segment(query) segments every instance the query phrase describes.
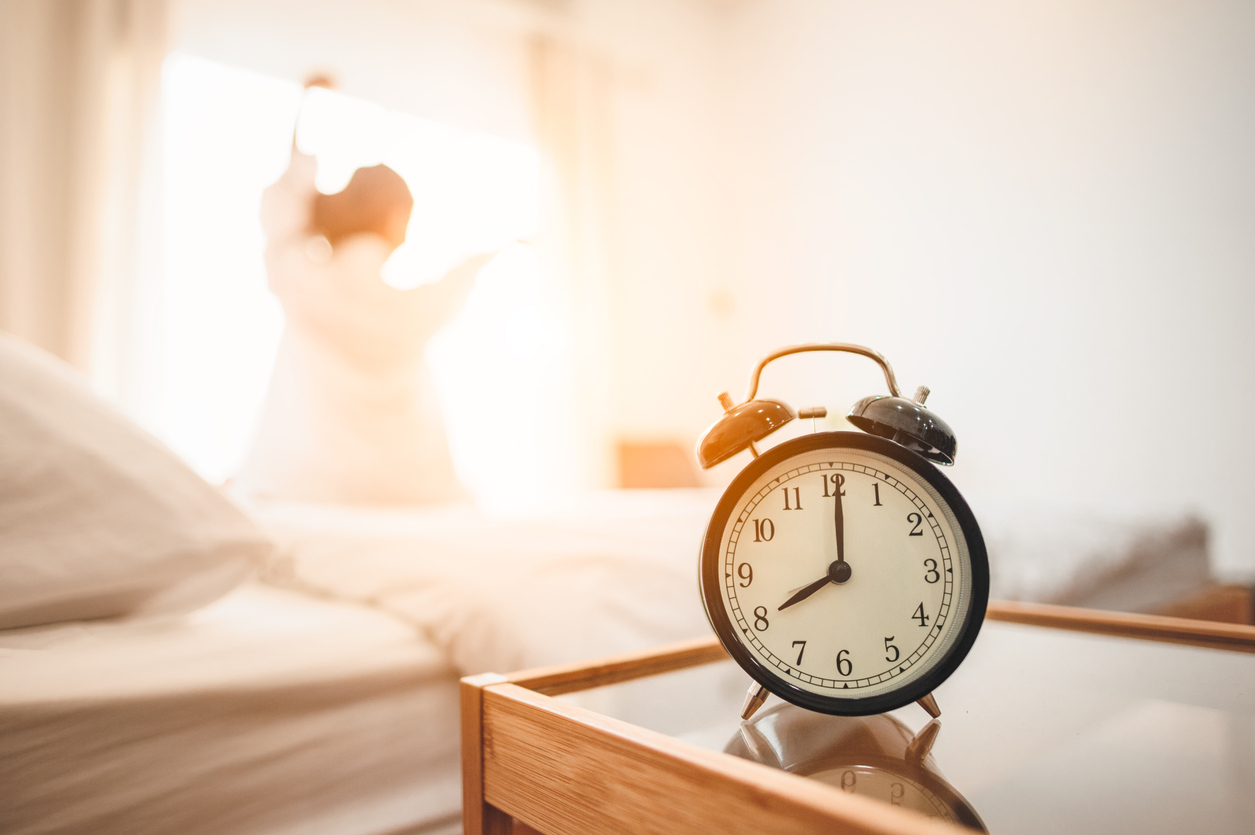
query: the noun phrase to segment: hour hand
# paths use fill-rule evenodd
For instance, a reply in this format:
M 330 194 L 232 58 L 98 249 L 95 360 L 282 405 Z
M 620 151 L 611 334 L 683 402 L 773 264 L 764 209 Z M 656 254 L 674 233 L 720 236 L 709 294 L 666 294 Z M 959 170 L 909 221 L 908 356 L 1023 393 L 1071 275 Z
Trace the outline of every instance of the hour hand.
M 778 608 L 779 611 L 802 601 L 814 594 L 829 583 L 842 584 L 849 580 L 852 573 L 849 563 L 839 559 L 830 564 L 826 576 L 800 589 Z
M 802 588 L 793 595 L 783 604 L 777 609 L 780 611 L 804 600 L 815 593 L 826 585 L 831 581 L 827 573 L 824 577 Z

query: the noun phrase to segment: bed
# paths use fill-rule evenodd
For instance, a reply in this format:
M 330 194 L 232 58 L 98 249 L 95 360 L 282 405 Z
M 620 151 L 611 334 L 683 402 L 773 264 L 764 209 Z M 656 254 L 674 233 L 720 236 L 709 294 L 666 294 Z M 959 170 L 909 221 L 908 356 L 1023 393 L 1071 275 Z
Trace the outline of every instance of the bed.
M 0 632 L 0 829 L 7 833 L 87 832 L 276 833 L 460 832 L 456 677 L 440 652 L 397 619 L 367 607 L 326 601 L 256 584 L 245 584 L 208 606 L 176 618 L 75 623 Z

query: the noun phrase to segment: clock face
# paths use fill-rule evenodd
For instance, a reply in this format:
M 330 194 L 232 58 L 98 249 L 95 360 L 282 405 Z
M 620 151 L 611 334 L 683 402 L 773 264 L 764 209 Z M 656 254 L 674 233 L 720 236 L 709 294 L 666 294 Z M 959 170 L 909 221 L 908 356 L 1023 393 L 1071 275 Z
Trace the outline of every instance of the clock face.
M 736 478 L 718 505 L 702 547 L 702 593 L 710 618 L 725 647 L 756 680 L 780 697 L 814 710 L 851 715 L 883 712 L 922 697 L 943 681 L 963 658 L 979 630 L 988 594 L 988 570 L 983 543 L 974 518 L 953 486 L 927 460 L 885 439 L 863 434 L 831 432 L 801 437 L 767 451 Z

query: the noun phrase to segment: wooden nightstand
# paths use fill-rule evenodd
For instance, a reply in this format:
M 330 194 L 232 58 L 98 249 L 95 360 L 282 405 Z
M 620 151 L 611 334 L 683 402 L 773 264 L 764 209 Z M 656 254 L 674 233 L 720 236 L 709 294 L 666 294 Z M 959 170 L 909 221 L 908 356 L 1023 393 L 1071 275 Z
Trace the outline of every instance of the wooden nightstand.
M 1022 623 L 988 623 L 969 660 L 937 693 L 944 729 L 933 728 L 935 763 L 994 832 L 1196 831 L 1246 833 L 1255 829 L 1255 678 L 1255 627 L 1205 624 L 1166 618 L 995 603 L 990 618 Z M 783 756 L 775 768 L 728 754 L 749 731 L 736 717 L 746 679 L 713 640 L 583 665 L 462 680 L 464 827 L 467 833 L 543 832 L 549 835 L 600 833 L 881 833 L 953 835 L 965 829 L 794 774 Z M 894 712 L 892 722 L 919 733 L 929 718 L 914 705 Z

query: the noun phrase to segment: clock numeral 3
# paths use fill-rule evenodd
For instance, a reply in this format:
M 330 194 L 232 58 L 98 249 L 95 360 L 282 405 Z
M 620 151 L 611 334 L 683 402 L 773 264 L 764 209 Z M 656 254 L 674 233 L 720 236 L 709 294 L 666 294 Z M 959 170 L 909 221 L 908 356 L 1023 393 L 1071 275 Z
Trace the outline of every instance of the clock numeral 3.
M 930 584 L 934 584 L 938 582 L 940 578 L 940 574 L 937 570 L 937 564 L 936 560 L 930 558 L 925 560 L 925 565 L 927 569 L 925 577 L 926 582 Z
M 774 538 L 775 528 L 773 521 L 769 518 L 765 518 L 761 520 L 757 519 L 753 519 L 755 534 L 754 542 L 766 542 L 770 541 Z
M 755 618 L 754 623 L 755 629 L 760 632 L 765 631 L 769 628 L 769 622 L 767 618 L 767 611 L 765 607 L 761 606 L 755 608 L 753 613 Z

